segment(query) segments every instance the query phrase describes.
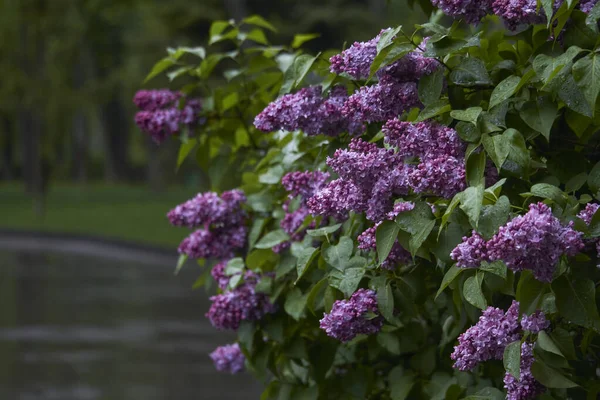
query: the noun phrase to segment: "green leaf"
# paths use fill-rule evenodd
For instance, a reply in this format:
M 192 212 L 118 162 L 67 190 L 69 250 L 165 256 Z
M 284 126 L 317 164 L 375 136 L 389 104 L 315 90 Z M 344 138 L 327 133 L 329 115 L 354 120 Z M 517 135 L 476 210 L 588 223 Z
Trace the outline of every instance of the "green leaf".
M 264 32 L 260 29 L 253 29 L 253 30 L 249 32 L 245 35 L 244 39 L 253 41 L 260 44 L 267 45 L 269 44 L 267 37 L 266 37 Z
M 501 391 L 495 388 L 487 387 L 474 394 L 466 397 L 461 400 L 505 400 L 505 394 Z
M 311 229 L 307 230 L 307 234 L 312 237 L 320 237 L 327 236 L 332 233 L 337 232 L 342 225 L 343 224 L 336 224 L 331 226 L 315 229 Z
M 564 81 L 558 92 L 558 96 L 566 105 L 570 109 L 580 114 L 591 118 L 593 115 L 592 107 L 587 101 L 585 96 L 576 83 L 572 75 L 568 75 Z
M 224 112 L 236 106 L 239 102 L 239 96 L 237 92 L 232 92 L 223 98 L 221 107 L 223 112 Z
M 499 227 L 504 225 L 508 219 L 510 211 L 510 200 L 505 196 L 501 196 L 496 203 L 497 204 L 483 206 L 479 219 L 478 230 L 481 235 L 487 239 L 489 239 L 498 231 Z
M 398 236 L 400 229 L 399 225 L 392 221 L 383 221 L 379 226 L 376 231 L 376 246 L 378 258 L 379 262 L 382 263 L 386 260 Z
M 520 304 L 520 309 L 522 313 L 530 315 L 534 313 L 540 306 L 542 298 L 546 290 L 546 284 L 543 283 L 534 278 L 533 274 L 529 271 L 523 271 L 520 278 L 517 286 L 516 299 Z
M 487 153 L 490 157 L 498 169 L 501 169 L 508 157 L 510 150 L 510 146 L 507 139 L 504 135 L 500 135 L 490 136 L 485 133 L 482 137 L 482 142 Z
M 259 249 L 270 249 L 275 246 L 291 239 L 282 229 L 270 232 L 259 240 L 256 244 L 255 247 Z
M 466 168 L 467 181 L 470 186 L 485 186 L 486 153 L 482 151 L 483 152 L 477 153 L 473 152 L 468 158 Z
M 503 261 L 498 260 L 491 262 L 482 262 L 478 270 L 491 273 L 505 279 L 507 278 L 507 267 Z
M 493 83 L 487 71 L 483 61 L 474 57 L 462 57 L 462 60 L 457 67 L 454 68 L 450 74 L 450 81 L 459 86 L 471 87 L 474 86 L 485 86 L 492 85 Z
M 344 270 L 343 273 L 339 271 L 333 271 L 330 276 L 330 285 L 336 288 L 342 292 L 346 297 L 350 297 L 357 289 L 366 271 L 364 267 L 352 267 Z
M 245 267 L 244 262 L 242 258 L 237 257 L 232 259 L 228 261 L 226 267 L 224 271 L 225 275 L 230 276 L 236 275 L 237 274 L 241 274 L 244 270 Z
M 419 116 L 415 122 L 421 122 L 426 120 L 437 116 L 451 111 L 451 106 L 447 100 L 439 100 L 432 103 L 426 105 L 426 107 L 420 112 Z
M 348 267 L 348 262 L 352 254 L 354 247 L 354 242 L 350 237 L 344 236 L 340 238 L 340 239 L 337 245 L 326 248 L 323 253 L 323 257 L 327 263 L 336 269 L 342 271 Z
M 306 306 L 308 295 L 303 295 L 299 288 L 293 288 L 288 294 L 285 301 L 284 305 L 284 309 L 288 315 L 289 315 L 297 321 L 301 319 L 304 313 L 304 310 Z
M 587 183 L 590 188 L 595 195 L 600 189 L 600 162 L 599 162 L 594 165 L 594 166 L 590 172 L 588 177 L 587 179 Z
M 490 99 L 489 108 L 490 109 L 500 104 L 511 97 L 515 94 L 518 88 L 521 81 L 521 77 L 511 75 L 502 81 L 495 87 Z
M 600 332 L 600 316 L 596 305 L 595 294 L 595 286 L 592 280 L 585 278 L 570 278 L 566 275 L 562 275 L 551 284 L 556 297 L 556 305 L 560 313 L 566 320 L 578 325 L 593 329 L 597 332 Z
M 465 110 L 454 110 L 450 112 L 450 116 L 455 119 L 461 121 L 469 122 L 476 126 L 477 125 L 477 121 L 480 115 L 483 110 L 481 107 L 472 107 Z
M 277 32 L 277 30 L 272 24 L 267 21 L 262 17 L 258 15 L 253 15 L 251 16 L 246 18 L 241 21 L 246 24 L 253 25 L 268 29 L 274 32 Z
M 253 222 L 253 223 L 248 236 L 248 245 L 249 249 L 252 249 L 260 236 L 265 225 L 267 220 L 263 218 L 256 218 Z
M 403 57 L 410 52 L 414 50 L 414 46 L 410 43 L 406 43 L 398 42 L 387 46 L 380 51 L 376 56 L 373 61 L 370 67 L 370 71 L 369 78 L 370 79 L 376 74 L 378 70 L 398 60 Z
M 588 14 L 586 18 L 586 25 L 595 32 L 598 32 L 598 20 L 600 20 L 600 3 L 596 3 L 592 9 Z
M 548 97 L 544 96 L 533 101 L 528 102 L 524 104 L 520 111 L 520 116 L 527 125 L 541 134 L 549 140 L 551 129 L 558 113 L 557 105 Z
M 564 207 L 566 203 L 566 199 L 562 191 L 558 187 L 545 183 L 539 183 L 541 184 L 536 184 L 531 187 L 531 194 L 535 195 L 535 196 L 551 200 L 555 203 Z
M 284 81 L 280 90 L 279 96 L 289 93 L 289 91 L 301 84 L 301 83 L 310 71 L 313 65 L 320 55 L 312 56 L 305 54 L 301 54 L 296 57 L 292 65 L 290 65 L 284 74 Z
M 480 309 L 485 309 L 487 306 L 487 302 L 481 288 L 483 281 L 484 273 L 477 272 L 474 276 L 468 278 L 465 282 L 463 288 L 463 294 L 466 300 L 471 304 Z
M 316 33 L 318 34 L 296 34 L 294 37 L 292 44 L 292 48 L 296 49 L 300 47 L 305 43 L 321 36 L 321 34 Z
M 565 377 L 562 373 L 550 367 L 538 360 L 535 360 L 531 368 L 531 371 L 534 377 L 543 385 L 549 388 L 571 388 L 579 386 L 569 379 Z
M 594 52 L 582 58 L 575 63 L 572 70 L 573 76 L 582 91 L 590 106 L 593 110 L 595 108 L 596 100 L 600 91 L 600 56 Z
M 464 270 L 463 268 L 460 268 L 455 265 L 452 265 L 445 274 L 444 276 L 441 284 L 436 295 L 436 299 Z
M 394 321 L 394 299 L 390 283 L 388 283 L 384 286 L 382 286 L 377 289 L 377 298 L 378 308 L 381 313 L 386 320 L 390 321 Z
M 184 254 L 180 254 L 178 260 L 174 273 L 174 275 L 178 275 L 179 271 L 180 272 L 188 258 L 188 255 Z
M 411 390 L 415 383 L 415 379 L 413 375 L 404 371 L 402 367 L 399 366 L 392 369 L 389 375 L 389 383 L 391 400 L 406 400 Z
M 187 157 L 196 146 L 198 142 L 197 143 L 197 139 L 190 139 L 186 142 L 182 143 L 179 149 L 178 157 L 177 162 L 177 168 L 178 170 Z
M 460 195 L 460 200 L 461 204 L 460 207 L 465 213 L 468 217 L 471 224 L 475 229 L 478 225 L 479 219 L 482 208 L 483 197 L 484 193 L 484 189 L 483 185 L 474 186 L 469 187 L 464 191 Z
M 423 76 L 419 81 L 418 86 L 418 92 L 419 98 L 423 104 L 428 105 L 438 101 L 441 95 L 443 87 L 444 79 L 444 71 L 441 69 L 439 69 L 432 74 Z
M 546 332 L 542 330 L 538 333 L 537 344 L 541 349 L 559 356 L 564 358 L 564 356 L 552 339 Z
M 175 65 L 176 60 L 170 57 L 167 57 L 162 59 L 155 64 L 145 79 L 144 82 L 145 83 L 149 81 L 166 70 L 167 69 L 174 65 Z
M 520 379 L 520 373 L 521 351 L 521 344 L 520 339 L 507 345 L 504 351 L 503 362 L 505 370 L 518 380 Z
M 307 271 L 309 267 L 319 252 L 316 248 L 309 247 L 302 250 L 298 256 L 296 267 L 297 273 L 297 278 L 295 283 L 298 283 Z
M 436 221 L 433 218 L 430 206 L 426 202 L 415 202 L 415 208 L 410 211 L 402 213 L 396 218 L 396 221 L 400 227 L 401 230 L 411 235 L 409 241 L 409 250 L 414 256 L 433 229 Z
M 379 345 L 392 354 L 397 355 L 401 355 L 401 347 L 400 340 L 399 336 L 395 333 L 387 332 L 380 332 L 377 336 L 377 341 Z
M 231 22 L 227 21 L 219 20 L 212 22 L 210 29 L 209 30 L 209 35 L 211 38 L 214 36 L 220 35 L 225 29 L 231 26 Z

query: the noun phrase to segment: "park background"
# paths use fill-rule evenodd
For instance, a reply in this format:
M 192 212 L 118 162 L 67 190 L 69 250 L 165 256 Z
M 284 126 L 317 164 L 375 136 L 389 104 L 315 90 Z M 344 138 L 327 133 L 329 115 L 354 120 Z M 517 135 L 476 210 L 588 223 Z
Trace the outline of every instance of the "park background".
M 175 171 L 178 143 L 172 139 L 159 147 L 138 129 L 133 122 L 135 110 L 131 100 L 137 89 L 169 87 L 168 79 L 162 75 L 144 85 L 144 79 L 154 63 L 165 55 L 168 47 L 205 45 L 211 21 L 222 19 L 239 19 L 257 13 L 274 24 L 280 31 L 269 38 L 276 44 L 290 43 L 295 33 L 314 33 L 320 36 L 305 46 L 311 52 L 347 47 L 351 42 L 370 39 L 384 26 L 412 25 L 425 20 L 423 9 L 409 6 L 411 0 L 304 0 L 172 0 L 168 2 L 149 0 L 3 0 L 0 4 L 0 145 L 0 229 L 92 235 L 175 249 L 183 232 L 170 226 L 164 216 L 170 208 L 203 189 L 192 159 Z

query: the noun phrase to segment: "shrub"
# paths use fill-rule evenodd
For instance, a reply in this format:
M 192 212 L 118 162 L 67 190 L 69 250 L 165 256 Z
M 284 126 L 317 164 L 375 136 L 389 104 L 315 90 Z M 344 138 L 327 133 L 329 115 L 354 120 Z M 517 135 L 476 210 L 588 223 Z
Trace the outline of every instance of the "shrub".
M 246 367 L 267 385 L 262 399 L 535 399 L 595 399 L 600 392 L 599 239 L 600 139 L 600 57 L 598 53 L 600 5 L 593 1 L 433 0 L 433 4 L 455 19 L 450 28 L 439 23 L 444 17 L 438 12 L 413 32 L 400 27 L 384 29 L 373 40 L 312 57 L 298 50 L 312 35 L 297 35 L 291 47 L 271 45 L 267 37 L 276 30 L 257 15 L 237 23 L 217 20 L 210 29 L 210 53 L 203 48 L 175 48 L 151 70 L 150 78 L 167 70 L 171 80 L 188 78 L 180 92 L 145 92 L 142 126 L 159 141 L 174 134 L 181 142 L 178 165 L 194 154 L 211 190 L 179 206 L 168 215 L 172 224 L 197 229 L 181 243 L 179 268 L 187 257 L 196 258 L 204 270 L 195 285 L 218 286 L 207 315 L 216 328 L 237 330 L 239 345 L 220 348 L 212 356 L 219 370 L 239 371 L 244 356 Z

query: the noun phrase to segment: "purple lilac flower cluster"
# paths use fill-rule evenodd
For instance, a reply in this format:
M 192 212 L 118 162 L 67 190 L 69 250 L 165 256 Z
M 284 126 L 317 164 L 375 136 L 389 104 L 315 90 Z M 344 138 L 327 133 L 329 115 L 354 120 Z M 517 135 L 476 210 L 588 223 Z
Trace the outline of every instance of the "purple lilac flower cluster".
M 322 89 L 320 85 L 301 89 L 296 93 L 284 95 L 267 106 L 255 119 L 254 124 L 257 129 L 265 132 L 269 132 L 282 129 L 289 131 L 301 130 L 308 135 L 315 135 L 322 134 L 334 136 L 346 131 L 353 135 L 362 133 L 364 129 L 363 125 L 347 118 L 342 113 L 343 107 L 348 97 L 346 88 L 342 86 L 337 86 L 331 89 L 329 96 L 325 99 L 322 95 Z
M 411 260 L 411 254 L 402 247 L 397 240 L 396 240 L 387 258 L 381 264 L 381 268 L 389 270 L 394 270 L 399 264 L 408 264 Z M 381 223 L 377 223 L 360 234 L 357 239 L 359 249 L 369 251 L 376 251 L 376 231 Z M 414 209 L 414 203 L 402 201 L 395 204 L 394 209 L 387 214 L 387 220 L 393 220 L 401 213 Z
M 140 111 L 135 115 L 135 121 L 141 130 L 149 134 L 155 142 L 160 144 L 169 136 L 179 132 L 182 125 L 190 127 L 196 125 L 199 121 L 198 115 L 201 110 L 201 102 L 197 99 L 191 99 L 186 101 L 182 109 L 178 108 L 178 104 L 183 95 L 179 92 L 175 92 L 165 89 L 160 90 L 144 90 L 138 91 L 134 97 L 133 101 Z
M 594 203 L 588 203 L 584 209 L 577 216 L 584 221 L 588 226 L 591 224 L 593 217 L 600 207 L 600 204 Z M 598 267 L 600 267 L 600 239 L 594 239 L 586 240 L 586 243 L 595 244 L 596 250 L 598 257 Z
M 583 247 L 582 235 L 572 228 L 573 222 L 564 227 L 557 218 L 553 216 L 550 208 L 542 203 L 530 204 L 530 210 L 525 215 L 516 217 L 504 226 L 500 227 L 499 232 L 486 243 L 479 235 L 468 238 L 463 238 L 463 242 L 452 251 L 451 256 L 457 262 L 459 267 L 475 267 L 482 261 L 489 261 L 502 260 L 513 271 L 531 270 L 535 278 L 543 282 L 551 282 L 559 257 L 564 254 L 572 256 L 578 253 Z
M 477 23 L 487 15 L 494 14 L 502 18 L 510 29 L 515 30 L 518 26 L 523 25 L 545 23 L 546 19 L 543 10 L 539 10 L 537 6 L 537 0 L 431 0 L 432 4 L 440 9 L 448 15 L 459 18 L 463 18 L 467 22 L 472 24 Z M 583 0 L 578 3 L 578 8 L 588 14 L 599 0 Z M 556 0 L 554 3 L 554 10 L 557 10 L 565 0 Z
M 531 371 L 531 367 L 535 360 L 533 353 L 533 344 L 525 342 L 521 346 L 520 375 L 519 379 L 517 379 L 509 373 L 507 371 L 504 378 L 504 386 L 507 391 L 507 400 L 528 400 L 537 398 L 540 395 L 545 392 L 545 387 L 535 379 Z
M 519 325 L 519 303 L 514 300 L 506 313 L 501 309 L 489 307 L 484 311 L 477 323 L 458 337 L 459 344 L 455 347 L 451 357 L 455 362 L 454 367 L 462 371 L 471 370 L 482 362 L 494 359 L 501 360 L 507 345 L 522 338 L 523 329 L 535 334 L 548 328 L 549 324 L 543 312 L 538 310 L 530 316 L 523 315 Z M 534 378 L 531 372 L 531 367 L 534 361 L 533 354 L 533 344 L 524 341 L 521 346 L 520 379 L 517 379 L 507 372 L 504 378 L 505 387 L 507 391 L 507 399 L 514 400 L 525 400 L 532 399 L 544 392 L 545 388 Z
M 234 256 L 235 251 L 244 247 L 246 242 L 247 228 L 245 224 L 246 214 L 241 206 L 246 200 L 245 194 L 238 190 L 226 191 L 220 196 L 211 192 L 200 194 L 170 211 L 167 216 L 172 224 L 176 226 L 184 226 L 190 228 L 202 227 L 183 240 L 179 247 L 180 254 L 185 254 L 193 258 L 214 258 L 220 260 L 228 259 Z
M 237 330 L 242 321 L 258 321 L 265 315 L 276 311 L 275 305 L 270 302 L 269 298 L 266 294 L 256 292 L 256 286 L 261 277 L 250 270 L 244 273 L 243 283 L 233 289 L 211 297 L 212 304 L 206 316 L 214 327 L 221 330 Z
M 232 374 L 236 374 L 244 370 L 245 357 L 240 348 L 238 343 L 218 347 L 210 354 L 210 358 L 212 359 L 216 369 L 221 372 L 227 372 Z
M 519 303 L 514 301 L 506 313 L 499 308 L 489 307 L 484 311 L 476 325 L 472 326 L 458 337 L 459 344 L 454 348 L 454 352 L 451 355 L 451 359 L 455 361 L 454 367 L 462 371 L 471 370 L 481 362 L 493 359 L 502 360 L 505 347 L 510 343 L 520 339 L 521 333 L 519 323 Z
M 379 313 L 377 303 L 376 294 L 373 290 L 359 289 L 347 300 L 339 300 L 334 303 L 331 312 L 323 317 L 320 321 L 320 327 L 325 331 L 327 335 L 336 339 L 342 342 L 347 342 L 353 339 L 358 335 L 362 334 L 369 335 L 379 332 L 383 325 L 383 319 Z
M 304 229 L 299 231 L 310 212 L 307 206 L 307 201 L 319 190 L 325 186 L 326 182 L 329 178 L 329 173 L 318 171 L 311 171 L 287 173 L 282 179 L 282 184 L 284 188 L 288 193 L 288 200 L 284 203 L 283 208 L 286 213 L 279 226 L 289 235 L 292 241 L 300 241 L 305 237 L 307 229 L 314 228 L 314 223 L 312 223 Z M 289 240 L 273 247 L 273 251 L 278 253 L 286 249 L 292 244 Z M 294 211 L 290 211 L 290 200 L 297 197 L 301 200 L 298 208 Z

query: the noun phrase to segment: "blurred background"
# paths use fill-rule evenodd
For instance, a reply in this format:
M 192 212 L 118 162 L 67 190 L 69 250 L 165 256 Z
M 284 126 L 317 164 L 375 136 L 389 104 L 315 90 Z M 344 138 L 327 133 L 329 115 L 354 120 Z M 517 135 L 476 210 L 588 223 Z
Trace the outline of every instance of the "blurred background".
M 159 147 L 134 126 L 132 97 L 138 89 L 168 87 L 168 80 L 158 77 L 144 87 L 143 81 L 153 64 L 165 55 L 166 47 L 205 45 L 211 21 L 260 14 L 279 28 L 279 34 L 271 38 L 275 44 L 290 43 L 295 33 L 318 33 L 321 37 L 306 44 L 310 52 L 341 48 L 348 42 L 371 39 L 384 27 L 402 24 L 411 28 L 426 17 L 420 7 L 410 8 L 411 0 L 115 0 L 0 0 L 0 360 L 0 399 L 120 399 L 257 398 L 258 388 L 246 377 L 231 378 L 214 373 L 207 353 L 228 338 L 211 329 L 203 315 L 208 307 L 206 295 L 191 292 L 196 273 L 173 277 L 176 247 L 186 232 L 169 226 L 165 213 L 197 192 L 198 177 L 191 164 L 175 172 L 178 143 L 170 140 Z

